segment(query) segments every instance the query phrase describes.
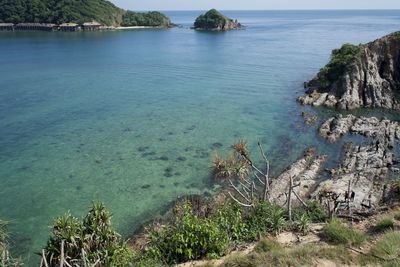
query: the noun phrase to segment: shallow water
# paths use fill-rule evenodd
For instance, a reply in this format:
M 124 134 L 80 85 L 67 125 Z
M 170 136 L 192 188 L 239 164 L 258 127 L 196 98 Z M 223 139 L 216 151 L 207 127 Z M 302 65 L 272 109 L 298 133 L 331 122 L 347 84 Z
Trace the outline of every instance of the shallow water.
M 32 253 L 41 249 L 45 244 L 53 217 L 58 216 L 69 210 L 80 218 L 93 200 L 103 201 L 114 215 L 114 222 L 118 230 L 127 236 L 146 220 L 160 216 L 171 201 L 181 195 L 210 193 L 215 189 L 210 178 L 209 167 L 213 154 L 227 150 L 230 144 L 241 138 L 246 138 L 255 151 L 258 139 L 263 143 L 273 166 L 273 172 L 277 173 L 302 154 L 305 148 L 312 145 L 337 160 L 340 154 L 338 146 L 329 145 L 318 137 L 315 126 L 305 128 L 300 112 L 313 110 L 299 105 L 294 100 L 303 92 L 302 83 L 310 78 L 327 62 L 331 50 L 346 42 L 356 43 L 366 42 L 399 29 L 400 11 L 301 11 L 247 12 L 231 11 L 225 13 L 247 25 L 245 30 L 217 33 L 196 32 L 189 29 L 191 23 L 200 12 L 168 12 L 174 22 L 181 24 L 181 28 L 162 30 L 142 30 L 119 32 L 68 33 L 0 33 L 0 218 L 12 221 L 12 233 L 15 240 L 15 251 L 22 253 L 28 263 L 37 258 Z M 330 113 L 323 110 L 314 110 L 324 117 Z

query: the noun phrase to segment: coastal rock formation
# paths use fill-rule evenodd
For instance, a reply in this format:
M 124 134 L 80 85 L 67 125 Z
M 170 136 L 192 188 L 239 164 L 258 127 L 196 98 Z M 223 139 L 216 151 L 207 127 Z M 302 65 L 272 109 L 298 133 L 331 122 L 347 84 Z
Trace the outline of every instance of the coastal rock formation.
M 393 153 L 387 151 L 383 146 L 374 143 L 367 145 L 362 145 L 346 144 L 344 156 L 339 167 L 331 170 L 332 178 L 321 183 L 319 185 L 313 194 L 314 197 L 319 199 L 320 201 L 328 195 L 335 194 L 338 198 L 334 200 L 338 203 L 345 203 L 349 194 L 347 193 L 350 183 L 350 192 L 354 192 L 351 204 L 354 208 L 359 209 L 363 207 L 376 207 L 382 199 L 384 192 L 386 175 L 395 161 Z
M 344 117 L 340 114 L 339 114 L 335 117 L 329 118 L 327 121 L 322 124 L 319 130 L 321 136 L 331 142 L 335 142 L 341 137 L 345 134 L 349 132 L 353 124 L 354 124 L 355 116 L 351 115 L 346 116 Z
M 236 20 L 234 20 L 225 16 L 221 13 L 215 9 L 210 10 L 204 14 L 199 16 L 196 20 L 194 24 L 194 29 L 199 30 L 225 31 L 229 30 L 238 29 L 239 29 L 243 26 Z
M 308 149 L 302 157 L 292 164 L 280 175 L 276 179 L 272 180 L 270 187 L 270 200 L 278 205 L 283 206 L 287 201 L 287 194 L 289 190 L 290 178 L 293 177 L 293 183 L 296 184 L 300 183 L 300 186 L 296 187 L 294 190 L 300 198 L 306 199 L 314 186 L 315 186 L 317 177 L 320 169 L 327 159 L 327 156 L 325 155 L 315 157 L 315 149 Z M 294 198 L 294 203 L 298 200 Z
M 379 119 L 375 117 L 361 117 L 357 118 L 353 115 L 343 116 L 340 114 L 330 118 L 322 124 L 319 130 L 321 136 L 331 142 L 335 142 L 342 136 L 347 133 L 357 134 L 371 138 L 377 142 L 377 143 L 385 148 L 393 148 L 395 140 L 400 140 L 400 126 L 398 122 L 385 119 Z
M 336 203 L 345 203 L 347 199 L 349 186 L 354 195 L 351 204 L 354 208 L 359 209 L 363 207 L 373 208 L 379 205 L 383 198 L 385 193 L 385 180 L 389 172 L 396 170 L 393 165 L 397 163 L 394 155 L 391 151 L 395 141 L 400 139 L 400 126 L 398 122 L 384 119 L 362 117 L 358 118 L 352 115 L 343 116 L 339 114 L 323 123 L 320 129 L 320 135 L 332 142 L 336 141 L 342 136 L 347 133 L 358 134 L 372 139 L 372 143 L 364 145 L 346 144 L 344 148 L 344 155 L 339 167 L 331 170 L 332 179 L 322 182 L 313 195 L 320 199 L 332 194 L 337 196 Z
M 400 109 L 400 101 L 395 97 L 400 88 L 400 32 L 396 32 L 374 41 L 365 45 L 354 46 L 349 44 L 346 44 L 332 52 L 331 60 L 318 74 L 314 79 L 305 84 L 308 89 L 307 94 L 298 98 L 299 102 L 305 105 L 336 107 L 340 109 L 353 109 L 361 107 L 376 107 L 390 109 Z

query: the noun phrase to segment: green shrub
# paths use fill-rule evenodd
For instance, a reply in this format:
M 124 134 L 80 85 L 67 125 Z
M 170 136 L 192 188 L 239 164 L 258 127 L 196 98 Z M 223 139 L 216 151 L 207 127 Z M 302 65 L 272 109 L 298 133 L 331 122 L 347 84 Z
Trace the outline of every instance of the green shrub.
M 362 50 L 362 46 L 356 46 L 348 43 L 343 45 L 340 49 L 334 49 L 332 52 L 330 61 L 325 67 L 321 69 L 318 75 L 318 79 L 320 83 L 320 89 L 324 90 L 325 89 L 329 89 L 331 85 L 339 79 L 346 71 L 350 70 L 355 61 Z
M 295 216 L 294 221 L 294 228 L 295 230 L 300 232 L 304 234 L 305 234 L 309 231 L 310 227 L 311 220 L 310 219 L 307 214 L 302 214 L 299 216 Z
M 358 245 L 362 244 L 365 240 L 366 239 L 365 235 L 345 225 L 338 220 L 337 219 L 333 219 L 330 223 L 325 226 L 323 230 L 323 236 L 329 241 L 334 244 L 354 245 Z
M 325 210 L 323 206 L 316 201 L 310 201 L 308 202 L 307 203 L 307 207 L 301 206 L 298 207 L 293 210 L 293 217 L 296 221 L 304 215 L 309 219 L 310 223 L 318 223 L 323 222 L 327 219 L 327 215 Z
M 221 231 L 225 232 L 231 241 L 236 242 L 242 241 L 246 239 L 248 235 L 248 230 L 247 226 L 243 220 L 242 212 L 242 208 L 235 204 L 227 204 L 219 209 L 212 219 L 216 222 L 219 227 Z
M 395 220 L 400 221 L 400 212 L 399 212 L 395 214 L 394 217 Z
M 393 230 L 394 228 L 394 221 L 390 218 L 386 218 L 381 220 L 375 225 L 374 230 L 378 232 L 383 232 L 389 230 Z
M 260 235 L 263 235 L 267 233 L 278 233 L 285 229 L 286 225 L 286 221 L 284 215 L 285 211 L 273 204 L 268 203 L 264 202 L 260 202 L 247 214 L 244 219 L 246 224 L 248 228 L 248 239 L 254 240 L 258 239 Z
M 371 249 L 371 253 L 376 256 L 380 258 L 385 260 L 391 264 L 387 265 L 394 266 L 400 266 L 400 232 L 397 232 L 391 231 L 386 233 L 385 233 L 377 242 L 373 248 Z
M 149 244 L 145 252 L 151 257 L 162 260 L 169 264 L 178 263 L 198 259 L 209 256 L 212 257 L 221 256 L 225 253 L 229 243 L 229 238 L 225 232 L 221 230 L 216 222 L 208 218 L 200 218 L 193 214 L 192 207 L 187 203 L 182 206 L 182 215 L 176 218 L 172 223 L 166 224 L 159 228 L 151 230 L 149 234 Z
M 58 266 L 61 258 L 61 251 L 62 241 L 64 245 L 65 256 L 71 265 L 78 265 L 93 264 L 99 260 L 99 264 L 106 266 L 128 266 L 132 260 L 133 256 L 132 252 L 128 247 L 119 234 L 115 232 L 111 224 L 111 214 L 107 211 L 102 203 L 95 203 L 82 221 L 74 217 L 69 213 L 59 218 L 55 218 L 52 230 L 52 234 L 48 241 L 46 248 L 45 247 L 47 261 L 52 266 Z

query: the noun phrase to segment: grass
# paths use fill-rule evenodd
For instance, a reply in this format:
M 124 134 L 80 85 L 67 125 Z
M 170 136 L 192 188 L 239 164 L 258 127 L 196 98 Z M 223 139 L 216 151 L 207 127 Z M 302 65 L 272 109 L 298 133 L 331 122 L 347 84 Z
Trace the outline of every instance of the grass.
M 299 246 L 292 248 L 283 248 L 278 244 L 270 240 L 262 240 L 257 245 L 254 251 L 247 255 L 235 255 L 230 257 L 223 263 L 222 267 L 240 267 L 273 266 L 309 266 L 315 263 L 315 260 L 320 259 L 324 259 L 333 260 L 338 263 L 343 264 L 350 264 L 353 260 L 351 253 L 343 247 L 341 246 L 332 247 L 309 244 Z
M 375 225 L 374 230 L 377 232 L 384 232 L 388 230 L 393 230 L 394 228 L 394 223 L 393 219 L 389 218 L 385 218 L 381 220 Z
M 398 232 L 390 231 L 381 236 L 378 241 L 372 249 L 371 252 L 374 255 L 384 260 L 385 261 L 387 266 L 400 266 L 400 232 Z
M 323 235 L 330 243 L 338 245 L 340 244 L 343 245 L 360 245 L 366 240 L 366 236 L 362 233 L 353 229 L 342 223 L 338 220 L 334 219 L 328 224 L 324 227 L 323 231 Z

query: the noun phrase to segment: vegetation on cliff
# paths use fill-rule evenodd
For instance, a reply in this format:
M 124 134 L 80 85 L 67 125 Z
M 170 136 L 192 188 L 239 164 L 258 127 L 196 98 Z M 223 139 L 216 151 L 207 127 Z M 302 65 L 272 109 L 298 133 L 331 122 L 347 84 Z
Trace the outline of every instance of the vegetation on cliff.
M 327 90 L 347 71 L 349 71 L 352 66 L 355 62 L 358 56 L 360 55 L 362 46 L 360 46 L 349 44 L 343 44 L 341 48 L 333 50 L 331 56 L 330 62 L 323 68 L 320 71 L 317 77 L 319 82 L 319 88 L 322 91 Z
M 96 21 L 102 24 L 110 26 L 119 26 L 123 23 L 123 26 L 165 26 L 169 20 L 166 16 L 158 12 L 138 13 L 124 10 L 105 0 L 32 0 L 28 1 L 24 0 L 0 0 L 0 22 L 11 23 L 52 23 L 59 24 L 72 22 L 80 24 L 87 22 Z
M 195 29 L 212 30 L 227 30 L 236 28 L 240 28 L 242 26 L 237 21 L 233 21 L 232 19 L 225 16 L 221 13 L 215 9 L 210 10 L 204 14 L 197 17 L 195 21 L 194 26 Z

